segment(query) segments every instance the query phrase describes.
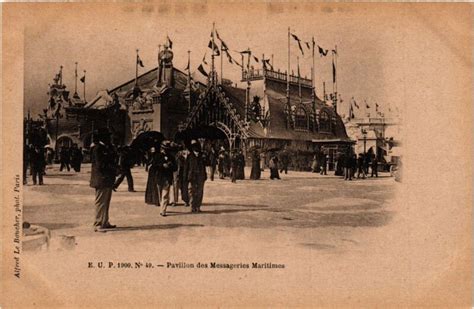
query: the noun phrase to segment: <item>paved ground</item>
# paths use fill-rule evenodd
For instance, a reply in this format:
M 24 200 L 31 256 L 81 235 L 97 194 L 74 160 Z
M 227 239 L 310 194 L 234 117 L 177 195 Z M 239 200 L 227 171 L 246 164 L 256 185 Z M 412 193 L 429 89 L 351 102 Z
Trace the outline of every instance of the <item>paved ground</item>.
M 146 173 L 143 168 L 135 168 L 133 171 L 136 193 L 128 193 L 126 180 L 113 195 L 110 214 L 111 222 L 119 227 L 112 238 L 131 237 L 139 232 L 141 238 L 153 237 L 169 230 L 181 230 L 195 234 L 204 228 L 225 228 L 235 233 L 235 229 L 256 230 L 284 230 L 301 238 L 300 246 L 317 247 L 313 240 L 305 237 L 307 230 L 330 230 L 340 236 L 355 228 L 365 228 L 368 234 L 371 228 L 382 227 L 390 223 L 393 214 L 387 203 L 393 196 L 396 184 L 386 173 L 377 178 L 346 182 L 332 175 L 322 176 L 318 174 L 305 172 L 291 172 L 282 175 L 282 180 L 268 180 L 268 170 L 263 173 L 263 179 L 258 181 L 244 180 L 233 184 L 227 179 L 206 182 L 202 214 L 193 214 L 181 204 L 176 207 L 169 207 L 168 218 L 159 217 L 159 208 L 144 204 L 144 193 L 146 182 Z M 88 186 L 90 174 L 90 165 L 85 165 L 81 173 L 67 172 L 59 172 L 57 166 L 48 170 L 44 186 L 29 186 L 25 187 L 24 208 L 24 220 L 47 227 L 52 231 L 53 235 L 64 234 L 91 237 L 103 237 L 92 232 L 94 190 Z M 321 247 L 340 247 L 333 243 Z
M 159 208 L 144 204 L 146 174 L 143 168 L 132 169 L 137 192 L 129 193 L 125 182 L 113 195 L 110 214 L 111 222 L 119 227 L 115 232 L 94 233 L 92 229 L 94 192 L 88 185 L 91 166 L 85 165 L 81 173 L 59 172 L 57 166 L 47 170 L 44 186 L 26 186 L 24 197 L 24 220 L 51 229 L 53 242 L 49 252 L 26 253 L 36 267 L 49 270 L 46 277 L 57 284 L 58 289 L 88 289 L 87 285 L 74 280 L 64 287 L 64 268 L 56 269 L 53 265 L 71 265 L 68 275 L 89 280 L 91 275 L 83 275 L 88 272 L 87 263 L 100 261 L 149 262 L 156 264 L 209 262 L 232 263 L 266 262 L 284 264 L 290 272 L 272 271 L 257 277 L 243 271 L 232 271 L 241 279 L 252 276 L 252 281 L 244 283 L 248 293 L 257 293 L 270 277 L 287 290 L 298 290 L 303 279 L 319 286 L 310 293 L 311 297 L 334 292 L 334 284 L 343 290 L 344 275 L 369 275 L 375 269 L 362 267 L 379 260 L 378 256 L 389 246 L 388 241 L 393 241 L 393 224 L 397 217 L 397 210 L 393 201 L 399 184 L 386 174 L 372 179 L 344 181 L 339 177 L 291 171 L 280 180 L 268 180 L 268 169 L 263 174 L 263 179 L 258 181 L 244 180 L 233 184 L 228 180 L 206 181 L 203 214 L 191 214 L 190 209 L 182 206 L 170 207 L 168 218 L 159 217 Z M 162 268 L 161 273 L 167 275 L 166 284 L 179 285 L 190 273 Z M 74 250 L 64 250 L 53 243 L 62 235 L 75 236 L 77 245 Z M 120 286 L 121 282 L 115 282 L 118 269 L 100 273 L 112 281 L 111 286 Z M 143 289 L 143 281 L 136 282 L 132 274 L 121 275 L 134 282 L 136 288 Z M 309 292 L 302 288 L 300 297 L 292 292 L 292 298 L 304 300 Z M 223 278 L 210 275 L 202 279 L 217 282 Z M 209 283 L 199 283 L 212 285 L 217 300 L 219 290 L 225 286 L 216 286 Z M 387 269 L 394 281 L 402 284 L 402 279 Z M 396 255 L 384 260 L 380 267 L 390 267 L 391 259 Z M 369 287 L 373 282 L 360 281 L 357 285 Z M 153 281 L 154 285 L 163 287 L 163 281 Z M 332 286 L 331 290 L 324 289 L 325 284 Z M 164 302 L 176 300 L 163 298 Z M 353 294 L 347 289 L 347 297 Z

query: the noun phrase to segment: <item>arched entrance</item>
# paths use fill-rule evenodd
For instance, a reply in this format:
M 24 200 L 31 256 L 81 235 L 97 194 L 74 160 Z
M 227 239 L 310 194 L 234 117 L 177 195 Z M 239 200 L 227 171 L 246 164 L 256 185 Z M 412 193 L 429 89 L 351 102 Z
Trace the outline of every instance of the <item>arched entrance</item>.
M 57 151 L 63 147 L 65 147 L 69 148 L 72 146 L 73 142 L 72 138 L 71 138 L 68 136 L 60 136 L 57 141 L 55 146 L 56 150 Z

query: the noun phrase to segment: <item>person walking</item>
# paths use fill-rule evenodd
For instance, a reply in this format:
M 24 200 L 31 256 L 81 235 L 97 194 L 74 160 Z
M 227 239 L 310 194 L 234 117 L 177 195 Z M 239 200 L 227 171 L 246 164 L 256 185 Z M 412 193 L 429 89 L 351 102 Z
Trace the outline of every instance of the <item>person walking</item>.
M 190 147 L 190 152 L 187 159 L 186 172 L 186 179 L 189 184 L 188 189 L 189 198 L 193 213 L 197 213 L 201 212 L 201 207 L 203 198 L 203 194 L 204 186 L 207 177 L 205 169 L 205 164 L 201 150 L 200 144 L 196 140 L 192 140 Z
M 157 172 L 157 180 L 158 190 L 160 198 L 161 208 L 160 215 L 164 217 L 166 216 L 166 211 L 169 204 L 170 198 L 169 198 L 171 186 L 173 183 L 173 172 L 177 170 L 176 162 L 174 156 L 170 152 L 171 142 L 166 140 L 161 143 L 160 152 L 158 155 Z
M 108 229 L 115 228 L 115 225 L 110 224 L 109 219 L 109 211 L 113 186 L 114 186 L 116 170 L 116 155 L 111 144 L 111 139 L 109 131 L 105 127 L 98 130 L 97 138 L 98 142 L 92 149 L 91 160 L 92 165 L 91 170 L 90 187 L 95 188 L 95 215 L 94 230 L 100 232 L 104 232 Z
M 237 178 L 239 162 L 239 158 L 234 148 L 231 152 L 231 158 L 230 156 L 231 166 L 230 174 L 231 176 L 231 182 L 234 183 L 236 182 Z
M 237 153 L 237 172 L 236 179 L 243 180 L 245 179 L 245 157 L 241 149 Z
M 365 168 L 364 163 L 365 162 L 364 157 L 362 154 L 359 154 L 359 156 L 357 160 L 357 171 L 358 169 L 357 177 L 358 179 L 361 178 L 361 173 L 364 180 L 366 176 L 365 172 Z
M 145 194 L 145 203 L 151 205 L 160 206 L 160 199 L 158 190 L 157 179 L 157 172 L 158 168 L 159 160 L 158 154 L 155 147 L 151 147 L 149 152 L 147 165 L 148 167 L 148 175 Z
M 318 168 L 317 169 L 318 165 L 318 155 L 315 153 L 313 156 L 311 165 L 311 169 L 312 173 L 316 173 Z
M 74 170 L 76 172 L 80 172 L 81 165 L 83 158 L 82 152 L 79 150 L 78 145 L 74 143 L 70 151 L 71 155 L 70 154 L 71 160 L 71 166 Z
M 256 180 L 260 179 L 261 175 L 261 168 L 260 163 L 261 165 L 260 159 L 260 155 L 256 149 L 252 151 L 252 165 L 251 170 L 250 179 L 255 180 Z
M 285 173 L 286 175 L 288 172 L 288 167 L 290 159 L 288 154 L 285 150 L 280 153 L 281 168 L 280 173 L 286 172 Z
M 323 154 L 321 160 L 320 175 L 327 175 L 327 162 L 328 156 L 327 156 Z
M 189 207 L 188 183 L 187 181 L 186 172 L 186 166 L 187 162 L 188 150 L 184 149 L 180 151 L 179 150 L 177 157 L 177 166 L 178 182 L 179 188 L 181 192 L 181 198 L 185 204 L 186 207 Z
M 70 152 L 68 147 L 64 146 L 63 146 L 60 151 L 60 171 L 62 171 L 64 167 L 65 169 L 66 167 L 67 171 L 70 171 Z
M 130 147 L 128 146 L 124 146 L 120 148 L 118 164 L 119 170 L 119 175 L 115 182 L 114 187 L 114 192 L 120 185 L 126 176 L 127 179 L 128 189 L 129 192 L 135 192 L 134 188 L 134 184 L 133 177 L 131 173 L 131 169 L 134 164 Z
M 217 160 L 218 162 L 218 171 L 219 177 L 220 179 L 224 179 L 225 175 L 224 173 L 225 169 L 225 151 L 224 147 L 220 146 L 222 147 L 220 148 Z
M 45 157 L 43 149 L 40 146 L 36 145 L 30 155 L 30 165 L 33 183 L 33 185 L 36 185 L 39 180 L 39 185 L 43 185 L 43 177 L 44 169 L 46 165 Z
M 214 181 L 214 177 L 217 163 L 217 156 L 214 147 L 211 147 L 208 157 L 209 170 L 210 178 L 211 181 Z
M 376 156 L 374 155 L 371 162 L 371 177 L 374 177 L 375 174 L 375 177 L 378 177 L 378 161 Z
M 271 180 L 276 179 L 280 179 L 278 165 L 278 157 L 276 154 L 272 154 L 270 158 L 269 164 L 270 172 L 270 178 Z

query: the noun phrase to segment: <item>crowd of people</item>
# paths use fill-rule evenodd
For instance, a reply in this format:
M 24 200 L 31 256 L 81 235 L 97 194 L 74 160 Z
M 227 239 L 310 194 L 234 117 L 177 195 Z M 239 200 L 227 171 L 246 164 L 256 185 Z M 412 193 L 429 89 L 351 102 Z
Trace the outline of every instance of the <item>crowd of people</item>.
M 181 202 L 186 207 L 190 207 L 192 213 L 200 213 L 204 191 L 204 185 L 208 178 L 213 182 L 216 175 L 221 179 L 228 179 L 233 183 L 246 178 L 245 174 L 246 158 L 242 150 L 238 149 L 229 150 L 224 147 L 213 144 L 203 144 L 197 140 L 191 140 L 189 144 L 179 144 L 166 140 L 155 144 L 144 152 L 138 152 L 130 146 L 117 147 L 112 144 L 110 132 L 106 128 L 98 130 L 90 149 L 91 171 L 90 186 L 95 189 L 95 205 L 96 213 L 94 225 L 95 231 L 106 231 L 116 227 L 109 222 L 109 210 L 112 192 L 117 190 L 123 181 L 127 178 L 128 192 L 135 192 L 132 168 L 137 164 L 144 164 L 148 173 L 144 200 L 146 204 L 160 207 L 160 215 L 166 218 L 168 206 L 177 206 Z M 250 149 L 251 169 L 249 180 L 260 180 L 263 170 L 268 166 L 271 180 L 279 180 L 281 172 L 287 174 L 293 158 L 287 151 Z M 349 180 L 368 177 L 370 167 L 372 177 L 378 177 L 378 160 L 373 154 L 361 154 L 357 157 L 352 150 L 339 154 L 333 163 L 335 174 Z M 38 146 L 25 147 L 25 157 L 31 172 L 33 183 L 43 185 L 43 177 L 48 160 L 48 151 Z M 76 172 L 80 172 L 83 159 L 83 150 L 73 143 L 72 147 L 61 147 L 57 156 L 60 164 L 59 171 L 72 169 Z M 328 175 L 330 156 L 319 151 L 314 156 L 310 167 L 313 172 Z

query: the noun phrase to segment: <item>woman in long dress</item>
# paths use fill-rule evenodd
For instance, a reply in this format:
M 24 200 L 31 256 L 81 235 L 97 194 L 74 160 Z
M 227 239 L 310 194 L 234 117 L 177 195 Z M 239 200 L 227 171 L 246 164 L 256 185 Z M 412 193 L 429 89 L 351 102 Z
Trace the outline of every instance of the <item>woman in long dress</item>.
M 160 206 L 160 200 L 157 181 L 157 155 L 156 151 L 153 146 L 150 150 L 148 165 L 148 176 L 145 195 L 145 203 L 151 205 Z
M 254 150 L 252 154 L 252 163 L 250 179 L 255 180 L 256 180 L 260 179 L 261 175 L 260 159 L 260 155 L 257 150 Z
M 279 173 L 278 168 L 279 170 L 278 163 L 278 156 L 275 154 L 274 153 L 271 157 L 269 164 L 270 170 L 270 179 L 280 179 Z

